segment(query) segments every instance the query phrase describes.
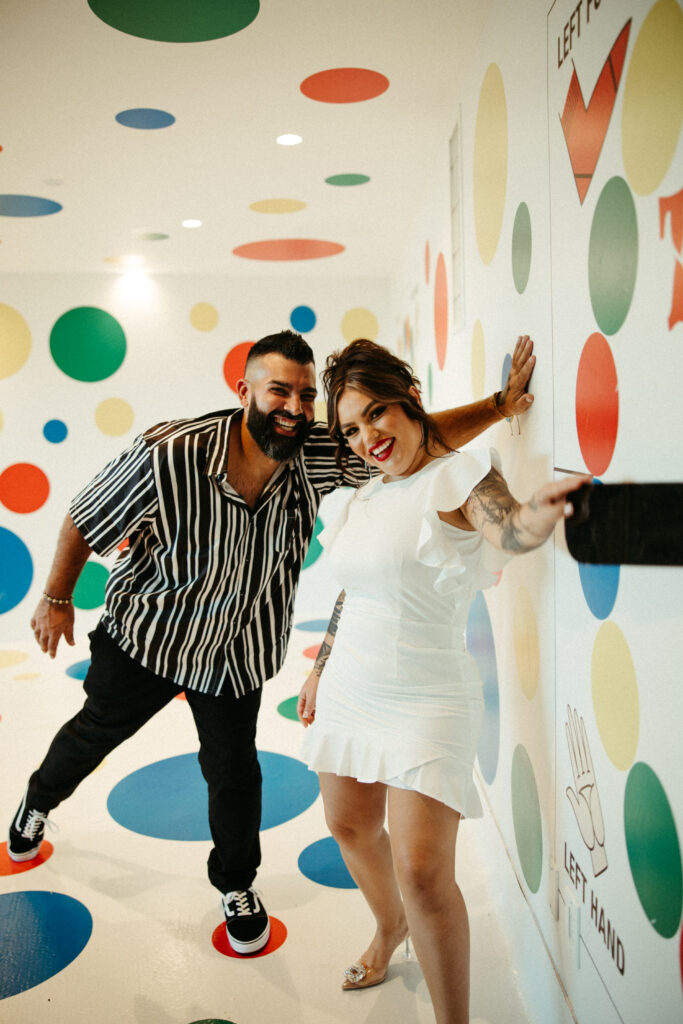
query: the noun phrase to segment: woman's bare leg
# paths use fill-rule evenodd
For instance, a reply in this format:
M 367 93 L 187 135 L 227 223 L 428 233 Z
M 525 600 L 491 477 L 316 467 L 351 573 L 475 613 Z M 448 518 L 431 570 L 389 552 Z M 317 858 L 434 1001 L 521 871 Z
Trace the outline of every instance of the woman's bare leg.
M 366 966 L 381 969 L 385 968 L 397 946 L 403 941 L 408 931 L 405 913 L 394 871 L 390 841 L 384 826 L 386 807 L 386 786 L 380 783 L 365 784 L 348 777 L 340 777 L 330 773 L 320 773 L 320 784 L 328 827 L 339 845 L 345 863 L 364 896 L 376 920 L 377 928 L 369 947 L 361 957 Z
M 440 802 L 421 794 L 390 787 L 388 800 L 390 837 L 396 873 L 403 898 L 412 941 L 429 989 L 437 1024 L 467 1024 L 469 1017 L 469 991 L 470 951 L 468 914 L 462 894 L 455 880 L 455 847 L 460 815 Z

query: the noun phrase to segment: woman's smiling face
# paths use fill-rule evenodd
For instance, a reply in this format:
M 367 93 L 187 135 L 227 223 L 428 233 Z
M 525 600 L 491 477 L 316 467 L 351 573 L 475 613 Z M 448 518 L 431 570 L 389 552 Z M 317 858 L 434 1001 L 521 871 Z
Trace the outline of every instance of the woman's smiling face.
M 403 407 L 397 402 L 388 403 L 352 387 L 346 387 L 342 393 L 337 404 L 337 413 L 340 430 L 352 452 L 372 466 L 381 469 L 388 477 L 400 477 L 409 476 L 422 466 L 427 459 L 421 424 L 407 415 Z

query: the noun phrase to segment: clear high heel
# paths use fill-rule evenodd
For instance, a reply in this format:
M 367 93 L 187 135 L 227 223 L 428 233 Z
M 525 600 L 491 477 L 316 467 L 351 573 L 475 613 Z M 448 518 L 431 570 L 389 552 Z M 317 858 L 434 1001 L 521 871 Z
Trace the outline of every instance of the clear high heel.
M 351 990 L 371 987 L 381 984 L 386 979 L 388 967 L 380 968 L 368 966 L 363 960 L 358 960 L 344 971 L 343 990 Z M 410 940 L 410 936 L 406 936 L 401 956 L 404 961 L 415 959 L 413 948 Z

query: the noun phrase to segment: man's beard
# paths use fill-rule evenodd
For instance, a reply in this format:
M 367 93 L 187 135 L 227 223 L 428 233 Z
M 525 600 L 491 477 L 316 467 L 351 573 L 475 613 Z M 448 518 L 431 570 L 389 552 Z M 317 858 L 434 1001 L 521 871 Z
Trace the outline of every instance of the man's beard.
M 282 462 L 288 461 L 300 450 L 310 431 L 312 425 L 303 417 L 292 417 L 282 412 L 263 413 L 254 400 L 248 408 L 246 425 L 253 439 L 265 455 L 274 460 Z M 291 436 L 285 436 L 276 432 L 273 422 L 275 415 L 298 423 L 297 431 Z

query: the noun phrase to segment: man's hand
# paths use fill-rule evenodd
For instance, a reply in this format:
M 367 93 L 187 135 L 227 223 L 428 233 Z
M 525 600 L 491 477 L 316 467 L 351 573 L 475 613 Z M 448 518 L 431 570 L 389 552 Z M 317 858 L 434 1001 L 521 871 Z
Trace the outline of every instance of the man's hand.
M 501 392 L 498 407 L 501 413 L 507 418 L 522 414 L 528 410 L 533 402 L 534 398 L 528 391 L 529 382 L 537 359 L 533 354 L 533 341 L 526 335 L 518 338 L 513 355 L 510 371 L 505 385 Z
M 42 598 L 35 611 L 30 623 L 33 630 L 36 641 L 44 653 L 49 653 L 51 659 L 55 657 L 58 645 L 62 635 L 69 645 L 74 646 L 75 642 L 73 634 L 74 620 L 74 609 L 72 604 L 64 605 L 52 605 Z

